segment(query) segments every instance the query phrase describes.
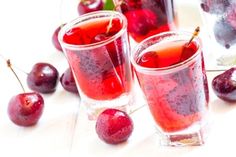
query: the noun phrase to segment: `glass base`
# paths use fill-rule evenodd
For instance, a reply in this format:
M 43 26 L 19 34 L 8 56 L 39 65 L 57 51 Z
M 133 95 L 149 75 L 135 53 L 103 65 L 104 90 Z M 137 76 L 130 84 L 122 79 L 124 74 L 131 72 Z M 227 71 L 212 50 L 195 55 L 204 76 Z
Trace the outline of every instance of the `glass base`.
M 206 123 L 205 125 L 198 126 L 194 128 L 194 127 L 186 129 L 186 130 L 173 133 L 167 133 L 159 132 L 160 136 L 160 145 L 165 146 L 171 146 L 175 147 L 182 146 L 200 146 L 204 144 L 206 140 L 209 129 L 209 127 Z
M 100 101 L 88 98 L 89 97 L 84 96 L 81 102 L 82 104 L 80 105 L 84 105 L 86 108 L 89 121 L 90 120 L 96 120 L 99 114 L 107 108 L 113 108 L 121 110 L 127 112 L 125 113 L 129 113 L 131 107 L 134 102 L 134 96 L 131 92 L 131 94 L 124 94 L 119 97 L 115 99 L 109 100 L 104 100 Z

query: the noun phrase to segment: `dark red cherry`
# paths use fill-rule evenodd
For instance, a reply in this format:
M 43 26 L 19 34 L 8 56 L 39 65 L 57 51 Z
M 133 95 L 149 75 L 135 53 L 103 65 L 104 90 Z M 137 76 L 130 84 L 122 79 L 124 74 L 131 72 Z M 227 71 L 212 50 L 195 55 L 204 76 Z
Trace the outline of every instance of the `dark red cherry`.
M 50 93 L 55 92 L 58 81 L 59 74 L 56 68 L 50 64 L 48 63 L 38 63 L 36 64 L 35 64 L 30 72 L 27 77 L 27 83 L 29 88 L 35 91 L 42 93 Z
M 145 35 L 152 29 L 156 28 L 158 23 L 157 24 L 158 20 L 157 17 L 151 10 L 145 9 L 141 9 L 139 10 L 129 11 L 125 13 L 125 15 L 127 18 L 129 22 L 128 25 L 128 32 L 132 34 L 132 33 L 140 35 Z
M 187 42 L 184 46 L 181 56 L 180 61 L 184 61 L 188 59 L 189 58 L 194 55 L 198 48 L 196 43 L 193 41 L 189 43 Z
M 96 123 L 96 133 L 97 133 L 99 138 L 105 142 L 111 144 L 117 144 L 121 143 L 125 141 L 129 138 L 132 133 L 133 129 L 133 124 L 132 120 L 127 113 L 124 112 L 120 110 L 114 109 L 107 109 L 101 113 L 98 117 Z
M 60 25 L 62 26 L 57 27 L 52 36 L 52 42 L 55 48 L 60 51 L 62 52 L 62 48 L 58 40 L 58 34 L 61 29 L 65 24 Z
M 22 126 L 31 126 L 36 124 L 40 118 L 43 112 L 44 105 L 44 101 L 42 96 L 40 94 L 33 92 L 31 93 L 24 93 L 13 96 L 9 102 L 8 107 L 8 115 L 11 121 L 17 125 Z
M 64 89 L 67 91 L 74 93 L 78 93 L 78 89 L 77 89 L 74 77 L 72 72 L 70 68 L 69 68 L 61 75 L 60 80 L 60 82 Z
M 221 74 L 216 76 L 212 81 L 212 87 L 215 94 L 220 98 L 226 101 L 233 102 L 233 101 L 236 102 L 236 68 L 234 67 L 227 70 Z
M 81 15 L 87 13 L 93 12 L 96 11 L 103 10 L 104 2 L 101 0 L 81 0 L 78 5 L 77 9 L 79 14 Z

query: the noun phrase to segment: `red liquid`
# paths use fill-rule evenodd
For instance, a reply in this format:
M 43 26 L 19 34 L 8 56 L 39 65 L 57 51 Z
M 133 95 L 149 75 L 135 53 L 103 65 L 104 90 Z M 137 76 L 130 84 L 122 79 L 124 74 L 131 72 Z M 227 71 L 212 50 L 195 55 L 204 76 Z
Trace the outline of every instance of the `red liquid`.
M 124 36 L 122 36 L 103 46 L 91 49 L 77 50 L 66 50 L 67 57 L 69 61 L 70 65 L 73 70 L 78 81 L 79 86 L 82 93 L 88 97 L 92 99 L 101 100 L 107 100 L 115 98 L 120 96 L 125 93 L 130 91 L 131 85 L 131 76 L 130 65 L 128 59 L 128 48 L 121 42 L 128 42 L 124 40 Z M 109 18 L 103 18 L 98 21 L 82 24 L 78 26 L 73 28 L 66 33 L 63 38 L 64 42 L 69 43 L 67 44 L 82 45 L 93 44 L 99 42 L 107 40 L 115 34 L 120 31 L 122 27 L 122 22 L 118 19 L 113 19 L 111 28 L 107 34 L 107 27 L 109 23 Z
M 121 6 L 121 10 L 123 14 L 127 17 L 128 21 L 128 31 L 133 38 L 136 42 L 139 42 L 146 38 L 155 34 L 167 31 L 174 29 L 176 25 L 173 0 L 124 0 L 124 2 Z
M 162 74 L 158 75 L 158 71 L 157 74 L 153 75 L 144 74 L 136 71 L 138 78 L 139 82 L 148 102 L 150 110 L 156 122 L 160 127 L 163 131 L 168 132 L 178 131 L 186 128 L 192 125 L 193 123 L 201 120 L 206 110 L 209 97 L 206 75 L 203 73 L 204 69 L 203 59 L 201 58 L 192 63 L 187 67 L 170 73 Z M 141 55 L 136 61 L 139 65 L 143 67 L 154 68 L 161 68 L 169 66 L 174 65 L 189 58 L 197 52 L 198 47 L 194 41 L 188 46 L 184 46 L 188 41 L 176 41 L 159 45 L 153 49 Z M 202 55 L 197 56 L 202 58 Z

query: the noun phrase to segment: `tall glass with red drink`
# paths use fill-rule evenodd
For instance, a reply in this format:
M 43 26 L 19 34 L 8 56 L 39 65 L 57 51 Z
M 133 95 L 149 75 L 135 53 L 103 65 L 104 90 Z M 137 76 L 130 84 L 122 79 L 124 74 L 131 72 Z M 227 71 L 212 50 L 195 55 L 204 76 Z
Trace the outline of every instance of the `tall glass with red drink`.
M 180 145 L 200 145 L 204 143 L 204 133 L 203 129 L 206 125 L 207 119 L 209 97 L 207 79 L 205 71 L 202 49 L 200 40 L 197 36 L 193 41 L 189 43 L 192 33 L 176 32 L 168 32 L 150 37 L 139 44 L 132 53 L 131 60 L 135 70 L 139 83 L 147 101 L 151 113 L 164 140 L 163 144 L 175 146 Z
M 87 108 L 88 114 L 90 119 L 95 119 L 98 114 L 104 109 L 109 107 L 112 108 L 117 108 L 128 111 L 128 107 L 132 102 L 132 87 L 133 77 L 129 60 L 130 49 L 127 37 L 127 22 L 125 17 L 121 13 L 113 11 L 99 11 L 83 15 L 74 20 L 63 27 L 59 34 L 59 40 L 75 78 L 82 102 Z
M 139 43 L 141 41 L 150 36 L 163 32 L 172 30 L 176 28 L 177 24 L 177 20 L 174 2 L 174 0 L 113 0 L 115 5 L 119 8 L 119 9 L 126 17 L 128 21 L 128 30 L 130 37 Z

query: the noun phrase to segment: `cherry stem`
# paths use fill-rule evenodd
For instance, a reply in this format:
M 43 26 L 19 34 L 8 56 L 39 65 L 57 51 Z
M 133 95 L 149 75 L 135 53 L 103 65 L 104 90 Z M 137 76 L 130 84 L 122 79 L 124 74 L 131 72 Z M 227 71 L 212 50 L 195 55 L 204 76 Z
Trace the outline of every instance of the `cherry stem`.
M 3 55 L 0 54 L 0 56 L 5 62 L 6 60 L 7 65 L 13 73 L 17 79 L 20 84 L 21 87 L 24 93 L 25 93 L 25 89 L 24 89 L 23 85 L 20 80 L 16 73 L 12 67 L 12 65 L 10 59 L 6 59 Z M 25 73 L 27 74 L 26 71 Z
M 144 105 L 138 107 L 132 110 L 129 114 L 130 115 L 138 111 L 144 107 L 145 107 L 145 103 Z
M 112 27 L 113 14 L 111 18 L 109 21 L 109 23 L 107 27 L 106 34 L 108 34 L 110 30 Z
M 22 72 L 27 75 L 28 75 L 30 74 L 20 68 L 13 65 L 12 66 Z
M 189 45 L 195 37 L 197 37 L 200 31 L 200 27 L 198 26 L 195 30 L 191 38 L 186 46 L 190 46 Z
M 20 84 L 23 91 L 25 94 L 25 90 L 23 86 L 23 85 L 20 80 L 16 73 L 12 67 L 12 65 L 10 61 L 10 59 L 7 59 L 6 61 L 7 65 L 13 73 L 17 79 Z
M 26 75 L 30 74 L 20 68 L 11 64 L 11 67 L 13 67 L 26 74 Z M 6 63 L 7 61 L 7 60 L 1 53 L 0 56 Z
M 107 27 L 106 34 L 108 34 L 109 33 L 111 28 L 112 28 L 112 21 L 114 17 L 114 14 L 113 14 L 110 19 L 109 22 L 109 23 Z M 123 0 L 119 1 L 117 5 L 114 7 L 113 11 L 116 11 L 117 8 L 123 4 L 124 4 Z

